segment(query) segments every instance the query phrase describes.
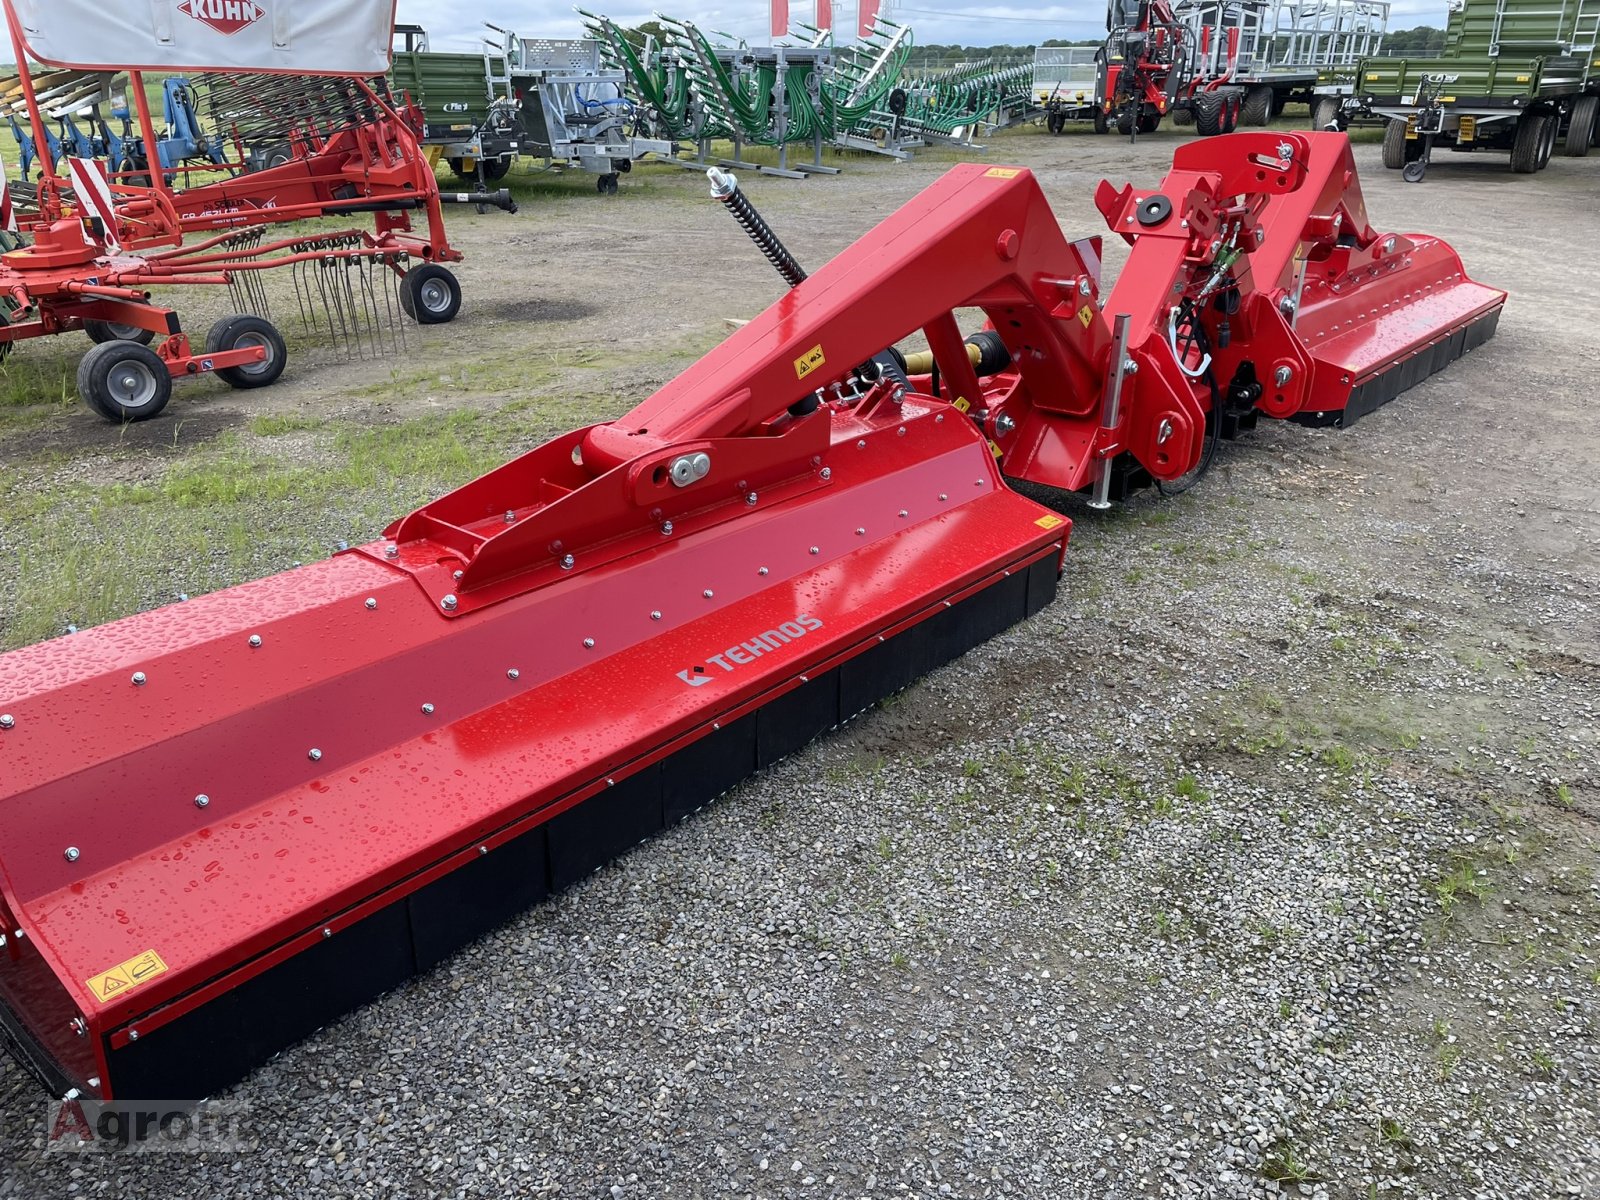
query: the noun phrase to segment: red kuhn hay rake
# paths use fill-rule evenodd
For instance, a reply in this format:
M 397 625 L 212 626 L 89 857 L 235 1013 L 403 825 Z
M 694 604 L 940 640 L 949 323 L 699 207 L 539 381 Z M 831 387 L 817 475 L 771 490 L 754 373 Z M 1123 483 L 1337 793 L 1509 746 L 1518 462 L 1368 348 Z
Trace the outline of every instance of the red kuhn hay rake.
M 110 421 L 147 420 L 166 406 L 173 378 L 211 371 L 238 389 L 266 386 L 282 373 L 287 351 L 270 320 L 262 271 L 290 269 L 302 319 L 358 351 L 386 327 L 397 338 L 401 310 L 423 324 L 450 320 L 460 307 L 460 286 L 442 263 L 461 259 L 446 239 L 435 175 L 404 116 L 378 87 L 388 61 L 393 0 L 317 0 L 313 3 L 210 3 L 109 7 L 96 0 L 4 0 L 34 145 L 48 146 L 49 122 L 26 67 L 29 58 L 101 81 L 94 112 L 111 105 L 110 84 L 124 70 L 139 133 L 117 139 L 108 128 L 95 145 L 117 147 L 111 161 L 40 153 L 41 177 L 17 187 L 22 232 L 0 257 L 0 355 L 24 339 L 83 329 L 97 344 L 79 364 L 78 387 L 86 403 Z M 217 322 L 200 348 L 191 343 L 174 310 L 151 301 L 153 288 L 226 285 L 242 313 Z M 145 91 L 140 54 L 168 69 L 203 71 L 194 85 L 167 80 L 167 137 L 159 136 Z M 325 230 L 269 239 L 272 225 L 369 213 L 374 227 Z M 199 97 L 208 102 L 216 136 L 198 133 Z M 426 216 L 426 233 L 412 230 L 413 212 Z
M 1051 602 L 1069 533 L 1066 518 L 1009 488 L 1007 473 L 1106 500 L 1147 479 L 1177 484 L 1205 467 L 1220 439 L 1263 414 L 1327 424 L 1367 412 L 1491 335 L 1505 294 L 1470 281 L 1449 246 L 1425 234 L 1378 234 L 1368 224 L 1346 138 L 1323 133 L 1219 137 L 1184 147 L 1159 190 L 1100 188 L 1099 207 L 1133 251 L 1115 287 L 1102 292 L 1097 238 L 1068 243 L 1029 171 L 961 165 L 808 279 L 726 175 L 713 188 L 794 285 L 777 303 L 623 418 L 564 434 L 394 523 L 382 539 L 294 571 L 0 656 L 1 1018 L 14 1054 L 59 1096 L 74 1088 L 98 1102 L 202 1097 L 341 1012 L 382 992 L 899 688 Z M 955 313 L 984 310 L 988 328 L 965 337 Z M 920 330 L 931 350 L 894 348 Z

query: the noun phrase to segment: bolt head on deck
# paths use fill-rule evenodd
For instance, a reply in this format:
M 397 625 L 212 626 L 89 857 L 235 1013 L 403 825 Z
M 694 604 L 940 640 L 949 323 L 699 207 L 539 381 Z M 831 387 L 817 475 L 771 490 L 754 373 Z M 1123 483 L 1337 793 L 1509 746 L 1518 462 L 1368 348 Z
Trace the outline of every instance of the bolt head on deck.
M 708 588 L 703 591 L 703 597 L 707 599 L 712 599 L 714 596 L 714 591 Z
M 133 673 L 131 677 L 131 681 L 134 686 L 144 686 L 147 682 L 147 677 L 143 671 Z
M 571 570 L 575 565 L 575 557 L 570 553 L 562 556 L 560 563 L 561 568 L 565 570 Z
M 64 857 L 67 862 L 76 862 L 80 857 L 80 850 L 74 846 L 68 846 L 64 852 Z
M 820 478 L 825 481 L 830 480 L 832 475 L 831 468 L 823 467 L 820 473 Z
M 259 648 L 262 644 L 262 638 L 258 635 L 251 635 L 248 640 L 248 644 L 252 649 Z
M 447 611 L 452 611 L 456 609 L 458 604 L 458 599 L 453 593 L 444 595 L 441 601 L 441 607 Z
M 0 729 L 10 730 L 15 726 L 15 719 L 13 715 L 9 714 L 0 714 Z
M 673 524 L 670 520 L 661 522 L 660 531 L 663 536 L 670 536 L 673 531 Z
M 425 715 L 432 715 L 435 710 L 435 706 L 430 702 L 424 702 L 421 707 L 421 712 Z
M 753 507 L 758 503 L 758 497 L 757 493 L 752 491 L 747 494 L 745 498 L 746 505 Z
M 206 808 L 210 802 L 210 797 L 206 794 L 202 793 L 195 796 L 194 801 L 195 807 L 202 809 Z
M 320 761 L 323 756 L 323 752 L 317 748 L 313 748 L 308 751 L 308 760 L 315 762 Z
M 378 603 L 376 599 L 372 597 L 368 597 L 364 602 L 365 608 L 369 610 L 374 610 L 378 607 Z
M 393 544 L 389 544 L 385 548 L 384 552 L 385 556 L 392 559 L 398 557 L 399 551 L 397 546 Z
M 654 621 L 658 621 L 662 619 L 662 614 L 660 610 L 652 610 L 650 614 L 650 619 Z
M 591 637 L 586 637 L 583 641 L 583 645 L 585 649 L 593 649 L 595 646 L 595 639 Z
M 516 668 L 509 668 L 506 673 L 509 680 L 515 681 L 520 678 L 520 671 Z

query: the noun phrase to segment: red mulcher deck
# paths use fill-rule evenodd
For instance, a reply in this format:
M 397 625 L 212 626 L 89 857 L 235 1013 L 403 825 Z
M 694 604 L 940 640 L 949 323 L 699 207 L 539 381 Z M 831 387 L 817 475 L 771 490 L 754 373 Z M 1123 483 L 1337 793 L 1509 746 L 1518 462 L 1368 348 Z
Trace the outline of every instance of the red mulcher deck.
M 1434 238 L 1381 236 L 1368 228 L 1342 135 L 1239 135 L 1185 148 L 1160 192 L 1101 190 L 1100 205 L 1117 232 L 1137 235 L 1130 263 L 1102 306 L 1096 242 L 1067 243 L 1029 172 L 960 166 L 626 417 L 559 437 L 398 522 L 383 540 L 305 568 L 0 656 L 1 1018 L 15 1054 L 58 1096 L 73 1087 L 95 1101 L 191 1100 L 223 1087 L 329 1019 L 392 986 L 906 684 L 1051 602 L 1069 527 L 1065 517 L 1008 489 L 1004 472 L 1103 497 L 1147 478 L 1178 480 L 1209 463 L 1218 436 L 1268 414 L 1337 421 L 1435 370 L 1491 332 L 1505 294 L 1467 281 L 1453 253 Z M 985 309 L 991 334 L 964 341 L 954 311 Z M 920 329 L 932 352 L 888 350 Z

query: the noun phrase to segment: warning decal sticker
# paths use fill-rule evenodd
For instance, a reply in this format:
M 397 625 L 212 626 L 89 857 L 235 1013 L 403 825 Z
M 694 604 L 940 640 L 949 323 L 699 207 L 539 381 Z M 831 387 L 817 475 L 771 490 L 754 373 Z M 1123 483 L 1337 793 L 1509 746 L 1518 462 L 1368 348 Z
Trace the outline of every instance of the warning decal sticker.
M 797 379 L 803 379 L 816 368 L 825 364 L 825 354 L 820 343 L 808 351 L 794 362 Z
M 88 979 L 87 986 L 96 999 L 103 1002 L 112 1000 L 129 990 L 146 982 L 167 971 L 167 966 L 155 950 L 149 950 L 141 954 Z

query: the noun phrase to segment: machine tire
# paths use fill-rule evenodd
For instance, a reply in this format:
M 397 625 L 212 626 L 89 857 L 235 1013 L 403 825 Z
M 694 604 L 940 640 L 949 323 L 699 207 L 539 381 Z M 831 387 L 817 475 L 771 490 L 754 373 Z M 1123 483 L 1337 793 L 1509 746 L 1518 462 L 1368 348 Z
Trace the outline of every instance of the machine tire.
M 459 282 L 451 271 L 436 263 L 424 263 L 409 270 L 402 280 L 400 288 L 400 299 L 403 311 L 422 325 L 447 323 L 455 318 L 460 309 L 462 298 Z
M 1206 137 L 1215 136 L 1223 132 L 1224 98 L 1221 92 L 1215 91 L 1197 92 L 1191 101 L 1197 134 Z
M 1159 111 L 1150 106 L 1145 106 L 1142 110 L 1137 125 L 1138 132 L 1142 135 L 1155 133 L 1159 129 L 1162 117 Z
M 485 160 L 482 164 L 483 174 L 486 181 L 493 182 L 503 179 L 510 169 L 510 158 L 497 158 L 490 160 Z
M 1222 132 L 1231 134 L 1236 131 L 1240 123 L 1240 114 L 1243 102 L 1242 93 L 1237 89 L 1223 89 L 1224 103 L 1223 107 Z
M 171 399 L 172 379 L 166 364 L 158 354 L 138 342 L 115 340 L 96 345 L 80 360 L 76 381 L 80 396 L 89 407 L 108 421 L 119 423 L 142 421 L 157 416 Z
M 1338 98 L 1329 96 L 1315 98 L 1311 112 L 1311 128 L 1315 131 L 1324 131 L 1336 123 L 1341 106 Z
M 1390 119 L 1385 127 L 1382 149 L 1382 161 L 1385 168 L 1393 170 L 1402 170 L 1407 161 L 1407 141 L 1406 137 L 1407 123 L 1404 119 Z
M 1065 125 L 1065 115 L 1058 112 L 1047 113 L 1046 125 L 1048 132 L 1053 135 L 1059 135 L 1063 132 Z
M 1109 125 L 1106 114 L 1103 109 L 1097 106 L 1095 112 L 1093 124 L 1095 134 L 1105 134 L 1109 132 Z
M 1116 132 L 1121 135 L 1126 136 L 1133 134 L 1135 126 L 1132 104 L 1123 107 L 1118 111 L 1115 124 Z
M 1542 170 L 1547 167 L 1554 153 L 1560 121 L 1558 113 L 1550 112 L 1547 116 L 1544 134 L 1540 147 L 1538 163 L 1538 170 Z
M 1195 125 L 1195 117 L 1193 109 L 1186 108 L 1174 108 L 1170 114 L 1173 125 L 1177 127 L 1189 127 Z
M 84 323 L 84 331 L 95 344 L 102 344 L 113 341 L 126 341 L 148 346 L 154 339 L 155 335 L 154 331 L 131 325 L 92 319 L 86 319 Z
M 286 141 L 273 144 L 253 155 L 250 161 L 252 165 L 246 170 L 251 171 L 268 170 L 285 165 L 294 160 L 294 149 L 292 144 Z
M 1271 121 L 1275 97 L 1274 90 L 1269 85 L 1259 84 L 1248 89 L 1242 101 L 1238 123 L 1242 125 L 1259 127 L 1268 125 Z
M 1546 127 L 1551 119 L 1548 113 L 1541 112 L 1525 112 L 1518 121 L 1510 154 L 1510 163 L 1513 173 L 1530 174 L 1537 172 L 1541 166 L 1541 155 L 1546 143 Z
M 1588 94 L 1577 97 L 1573 104 L 1563 146 L 1563 154 L 1568 157 L 1586 157 L 1593 142 L 1597 115 L 1600 111 L 1600 95 Z
M 252 344 L 266 346 L 269 356 L 258 364 L 216 369 L 215 375 L 234 389 L 247 390 L 269 386 L 280 377 L 287 363 L 286 346 L 279 332 L 269 321 L 255 315 L 237 315 L 223 318 L 212 326 L 205 340 L 206 354 L 216 353 Z
M 130 158 L 123 158 L 119 164 L 116 172 L 124 177 L 118 181 L 124 186 L 148 188 L 152 186 L 151 176 L 147 173 L 143 174 L 132 174 L 135 170 L 140 170 Z

